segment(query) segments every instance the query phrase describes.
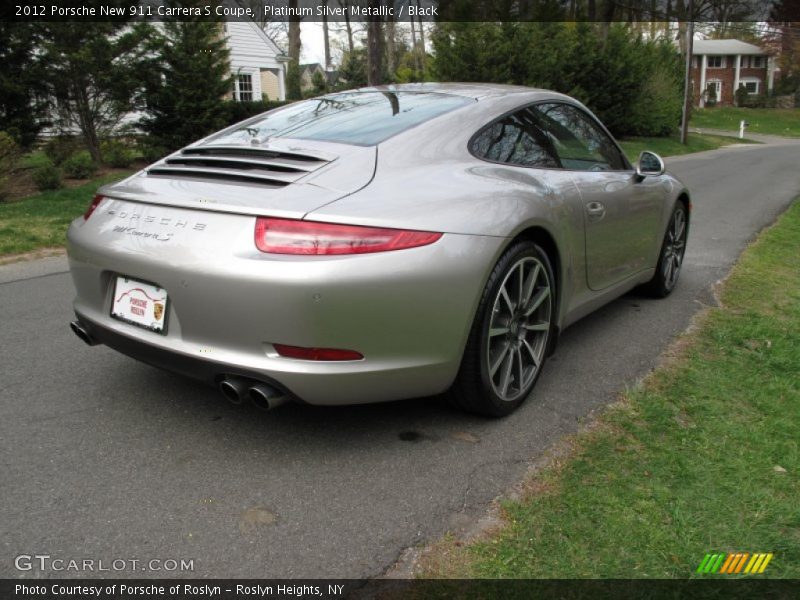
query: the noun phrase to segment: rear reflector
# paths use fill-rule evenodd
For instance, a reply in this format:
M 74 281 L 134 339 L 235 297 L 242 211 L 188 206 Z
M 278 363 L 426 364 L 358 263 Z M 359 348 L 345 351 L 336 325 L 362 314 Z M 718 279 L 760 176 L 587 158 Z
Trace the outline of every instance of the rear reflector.
M 92 201 L 87 209 L 84 214 L 83 217 L 86 222 L 89 218 L 102 201 L 104 198 L 103 196 L 98 194 L 99 195 L 95 195 Z
M 346 225 L 272 218 L 258 218 L 256 222 L 255 235 L 255 243 L 259 250 L 266 253 L 304 255 L 337 255 L 371 253 L 398 250 L 422 246 L 434 243 L 441 237 L 441 233 Z
M 272 344 L 280 356 L 304 360 L 319 361 L 346 361 L 359 360 L 363 359 L 363 355 L 357 351 L 339 349 L 325 348 L 310 348 L 293 346 L 281 344 Z

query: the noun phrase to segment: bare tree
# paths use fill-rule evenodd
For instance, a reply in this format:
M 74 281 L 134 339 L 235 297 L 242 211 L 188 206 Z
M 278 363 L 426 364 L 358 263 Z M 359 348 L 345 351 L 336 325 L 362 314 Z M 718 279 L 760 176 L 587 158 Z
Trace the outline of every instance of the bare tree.
M 354 50 L 354 44 L 353 29 L 349 18 L 350 4 L 348 0 L 337 0 L 339 6 L 344 9 L 344 16 L 345 28 L 347 37 L 349 53 L 352 54 Z
M 367 26 L 367 73 L 368 85 L 374 86 L 382 84 L 382 22 L 379 16 L 370 16 Z M 377 10 L 379 0 L 370 0 L 369 6 Z
M 418 16 L 420 38 L 421 48 L 421 57 L 422 67 L 424 70 L 425 62 L 426 49 L 425 42 L 425 36 L 422 16 L 421 15 L 421 11 L 419 11 Z M 420 0 L 416 0 L 417 6 L 420 9 Z
M 417 39 L 415 26 L 415 22 L 412 17 L 410 21 L 412 44 L 412 55 L 414 59 L 414 66 L 416 71 L 420 71 L 419 58 L 417 50 Z
M 240 0 L 241 4 L 252 9 L 255 16 L 253 20 L 267 35 L 274 42 L 282 49 L 286 50 L 288 35 L 288 22 L 282 19 L 268 16 L 264 8 L 264 4 L 263 0 Z
M 397 68 L 396 35 L 394 16 L 388 15 L 385 26 L 385 44 L 386 50 L 387 70 L 390 77 L 393 77 Z M 389 0 L 389 4 L 394 5 L 393 0 Z
M 299 99 L 302 95 L 300 81 L 300 72 L 299 63 L 301 51 L 301 33 L 300 24 L 301 18 L 295 16 L 291 16 L 289 21 L 288 36 L 288 48 L 289 60 L 287 78 L 287 96 L 291 99 Z M 298 4 L 298 0 L 289 0 L 289 7 L 295 14 Z
M 331 69 L 331 60 L 330 43 L 327 10 L 328 0 L 322 0 L 323 13 L 322 24 L 324 43 L 324 67 L 327 72 Z

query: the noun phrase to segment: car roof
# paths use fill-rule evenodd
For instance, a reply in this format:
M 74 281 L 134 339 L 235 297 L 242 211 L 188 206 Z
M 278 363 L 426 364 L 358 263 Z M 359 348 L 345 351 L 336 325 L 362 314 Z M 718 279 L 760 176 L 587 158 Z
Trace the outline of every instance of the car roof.
M 491 83 L 451 82 L 444 83 L 426 82 L 424 83 L 416 83 L 394 84 L 360 88 L 345 91 L 339 93 L 346 93 L 376 91 L 385 92 L 414 92 L 437 93 L 461 96 L 478 100 L 491 97 L 536 92 L 553 92 L 548 90 L 523 86 Z

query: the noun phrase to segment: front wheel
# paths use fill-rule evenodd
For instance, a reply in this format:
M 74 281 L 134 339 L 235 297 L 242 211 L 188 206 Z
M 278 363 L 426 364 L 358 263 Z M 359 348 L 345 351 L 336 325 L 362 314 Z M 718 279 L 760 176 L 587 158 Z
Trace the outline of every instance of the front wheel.
M 652 279 L 645 286 L 645 290 L 655 297 L 660 298 L 668 296 L 676 285 L 680 272 L 686 248 L 687 228 L 687 213 L 685 205 L 679 201 L 674 209 L 663 240 L 656 271 Z
M 542 248 L 529 240 L 515 244 L 505 252 L 491 273 L 483 293 L 470 334 L 457 378 L 450 395 L 455 405 L 465 410 L 488 416 L 500 417 L 511 413 L 527 398 L 540 375 L 545 362 L 549 342 L 554 330 L 556 310 L 556 295 L 555 280 L 550 260 Z

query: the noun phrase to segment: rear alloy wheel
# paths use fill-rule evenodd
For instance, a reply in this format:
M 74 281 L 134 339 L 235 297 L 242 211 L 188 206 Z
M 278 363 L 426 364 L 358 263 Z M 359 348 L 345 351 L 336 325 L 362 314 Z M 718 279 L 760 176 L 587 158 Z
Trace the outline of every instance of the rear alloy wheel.
M 646 290 L 654 296 L 660 298 L 668 296 L 676 285 L 680 272 L 686 248 L 687 228 L 686 208 L 682 202 L 678 202 L 674 209 L 663 241 L 656 272 L 650 282 L 646 283 Z
M 521 242 L 511 247 L 498 262 L 487 283 L 467 345 L 458 378 L 451 392 L 455 404 L 468 411 L 490 416 L 504 416 L 514 411 L 528 396 L 540 374 L 545 361 L 554 321 L 556 293 L 552 268 L 546 253 L 533 242 Z

